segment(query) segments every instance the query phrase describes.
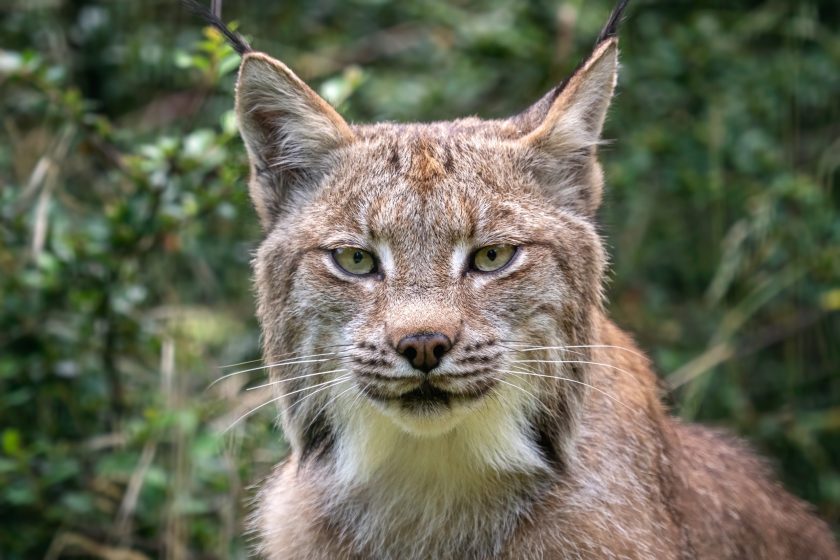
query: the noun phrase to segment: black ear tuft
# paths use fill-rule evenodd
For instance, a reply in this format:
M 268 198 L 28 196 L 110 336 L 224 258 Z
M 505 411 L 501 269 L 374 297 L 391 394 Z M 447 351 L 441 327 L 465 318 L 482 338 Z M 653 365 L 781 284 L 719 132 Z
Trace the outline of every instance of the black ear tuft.
M 606 40 L 616 36 L 618 32 L 618 26 L 622 17 L 622 15 L 629 1 L 630 0 L 620 0 L 614 9 L 607 22 L 598 37 L 596 43 L 596 45 Z
M 236 52 L 241 55 L 245 55 L 246 53 L 253 52 L 253 50 L 246 40 L 240 34 L 230 30 L 218 16 L 196 0 L 181 0 L 184 5 L 195 14 L 199 16 L 222 33 Z

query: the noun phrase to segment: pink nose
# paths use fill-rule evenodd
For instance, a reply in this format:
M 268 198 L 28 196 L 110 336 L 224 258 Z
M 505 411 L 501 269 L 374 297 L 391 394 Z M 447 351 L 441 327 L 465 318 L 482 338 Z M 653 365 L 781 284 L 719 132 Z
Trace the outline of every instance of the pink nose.
M 441 333 L 420 333 L 407 336 L 401 339 L 397 345 L 396 350 L 410 362 L 415 369 L 428 373 L 439 365 L 441 358 L 452 348 L 452 342 L 447 336 Z

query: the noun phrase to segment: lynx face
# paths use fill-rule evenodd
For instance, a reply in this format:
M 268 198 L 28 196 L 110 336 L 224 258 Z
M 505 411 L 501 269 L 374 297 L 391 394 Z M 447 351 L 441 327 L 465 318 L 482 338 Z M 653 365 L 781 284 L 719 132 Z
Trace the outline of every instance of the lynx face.
M 518 117 L 501 121 L 464 120 L 431 124 L 350 126 L 281 63 L 259 53 L 245 55 L 238 85 L 237 108 L 252 165 L 251 194 L 267 233 L 254 262 L 266 358 L 274 367 L 285 430 L 303 459 L 328 454 L 346 438 L 390 425 L 413 437 L 440 437 L 453 431 L 495 430 L 503 435 L 484 456 L 507 452 L 532 465 L 557 459 L 558 450 L 550 448 L 558 433 L 573 430 L 574 408 L 583 386 L 591 310 L 599 306 L 604 254 L 592 218 L 600 201 L 601 173 L 595 150 L 615 80 L 617 43 L 611 37 L 601 42 L 586 64 L 567 82 Z M 564 360 L 565 383 L 539 376 L 547 359 Z M 511 362 L 526 349 L 529 364 Z M 295 361 L 287 356 L 313 356 Z
M 262 300 L 273 300 L 282 293 L 285 301 L 260 307 L 264 323 L 283 329 L 283 338 L 266 337 L 275 356 L 292 351 L 315 353 L 317 347 L 334 347 L 342 357 L 327 369 L 345 369 L 352 377 L 338 386 L 332 392 L 347 389 L 347 399 L 365 399 L 410 431 L 420 433 L 446 431 L 491 393 L 517 381 L 508 357 L 523 343 L 536 346 L 585 343 L 584 334 L 571 327 L 598 298 L 602 260 L 599 240 L 589 221 L 550 202 L 527 169 L 533 154 L 502 134 L 500 127 L 475 123 L 420 126 L 382 126 L 358 129 L 356 143 L 336 154 L 333 171 L 322 180 L 319 189 L 275 225 L 258 256 Z

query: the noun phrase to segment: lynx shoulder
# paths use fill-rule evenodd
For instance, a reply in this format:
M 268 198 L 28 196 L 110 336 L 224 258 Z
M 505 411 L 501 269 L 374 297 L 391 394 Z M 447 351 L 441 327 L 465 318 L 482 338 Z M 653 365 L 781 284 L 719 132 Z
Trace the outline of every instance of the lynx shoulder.
M 617 26 L 626 1 L 621 1 L 588 56 L 570 78 L 516 117 L 491 122 L 473 118 L 440 123 L 351 125 L 281 62 L 253 50 L 235 34 L 224 31 L 243 56 L 236 93 L 237 115 L 251 164 L 250 193 L 265 234 L 253 264 L 266 363 L 271 364 L 284 431 L 292 453 L 262 488 L 253 522 L 262 556 L 271 559 L 482 559 L 491 558 L 602 559 L 727 559 L 840 558 L 829 528 L 771 478 L 761 461 L 736 439 L 676 420 L 666 413 L 648 360 L 608 318 L 602 303 L 606 254 L 595 223 L 604 181 L 598 157 L 601 131 L 616 84 L 618 61 Z

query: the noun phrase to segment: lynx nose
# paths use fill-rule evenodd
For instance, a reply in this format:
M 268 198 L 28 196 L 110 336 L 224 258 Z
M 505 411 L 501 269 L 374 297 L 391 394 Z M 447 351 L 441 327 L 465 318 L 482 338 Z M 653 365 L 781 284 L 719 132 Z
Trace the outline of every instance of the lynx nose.
M 396 347 L 397 352 L 403 356 L 411 363 L 414 368 L 427 373 L 439 365 L 441 358 L 452 348 L 452 342 L 447 336 L 441 333 L 421 333 L 407 336 L 401 339 Z

